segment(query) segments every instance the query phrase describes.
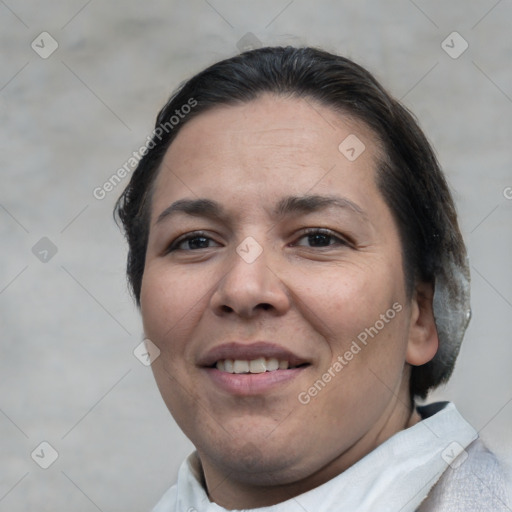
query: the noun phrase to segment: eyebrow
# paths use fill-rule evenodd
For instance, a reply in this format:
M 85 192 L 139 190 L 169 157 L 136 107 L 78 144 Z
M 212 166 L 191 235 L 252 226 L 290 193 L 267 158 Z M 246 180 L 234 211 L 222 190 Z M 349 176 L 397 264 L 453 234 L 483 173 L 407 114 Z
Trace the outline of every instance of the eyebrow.
M 368 222 L 368 217 L 362 208 L 352 201 L 346 198 L 338 196 L 306 195 L 304 196 L 288 196 L 280 200 L 277 204 L 272 214 L 273 218 L 280 218 L 297 214 L 307 214 L 333 207 L 352 211 Z M 223 206 L 216 201 L 205 198 L 198 199 L 184 199 L 178 200 L 161 212 L 154 225 L 156 225 L 176 214 L 183 213 L 193 216 L 210 218 L 224 222 L 228 220 L 229 216 Z

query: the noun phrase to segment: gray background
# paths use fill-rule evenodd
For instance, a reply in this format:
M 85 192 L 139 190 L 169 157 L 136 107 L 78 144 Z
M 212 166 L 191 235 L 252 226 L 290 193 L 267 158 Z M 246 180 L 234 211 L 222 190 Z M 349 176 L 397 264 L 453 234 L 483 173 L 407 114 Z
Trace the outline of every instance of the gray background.
M 142 339 L 140 318 L 126 290 L 124 271 L 126 247 L 110 213 L 125 181 L 100 201 L 93 194 L 146 140 L 158 110 L 180 82 L 210 63 L 238 52 L 237 43 L 249 31 L 265 44 L 317 45 L 349 57 L 366 66 L 416 114 L 436 149 L 453 188 L 472 265 L 473 317 L 451 383 L 430 398 L 451 399 L 493 449 L 512 460 L 512 347 L 509 321 L 512 315 L 512 202 L 511 141 L 512 131 L 512 3 L 506 0 L 452 1 L 249 1 L 209 0 L 136 2 L 90 1 L 47 2 L 0 0 L 0 173 L 0 233 L 2 246 L 0 270 L 1 359 L 0 364 L 0 511 L 148 511 L 174 480 L 179 463 L 193 448 L 171 419 L 154 383 L 151 370 L 134 357 L 133 351 Z M 58 450 L 58 459 L 45 471 L 29 455 L 44 440 Z M 30 46 L 46 30 L 58 43 L 58 49 L 44 60 Z M 455 30 L 470 46 L 459 58 L 451 58 L 441 44 Z M 58 250 L 53 257 L 44 241 L 31 250 L 43 236 L 51 240 Z M 454 51 L 461 50 L 460 42 L 448 40 Z

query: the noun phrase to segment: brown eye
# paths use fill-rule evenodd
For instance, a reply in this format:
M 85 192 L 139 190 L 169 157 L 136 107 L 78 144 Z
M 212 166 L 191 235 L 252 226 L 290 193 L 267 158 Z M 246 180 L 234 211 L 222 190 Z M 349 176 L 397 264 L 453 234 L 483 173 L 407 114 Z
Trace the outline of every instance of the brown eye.
M 339 237 L 333 231 L 326 229 L 313 229 L 315 228 L 306 230 L 304 234 L 298 239 L 300 240 L 305 238 L 312 248 L 317 247 L 323 248 L 328 247 L 335 245 L 349 245 L 344 239 Z M 304 246 L 297 243 L 293 245 L 299 245 Z
M 199 249 L 206 249 L 212 247 L 208 244 L 214 240 L 209 237 L 203 232 L 195 232 L 179 238 L 171 243 L 166 252 L 166 254 L 177 250 L 192 251 Z

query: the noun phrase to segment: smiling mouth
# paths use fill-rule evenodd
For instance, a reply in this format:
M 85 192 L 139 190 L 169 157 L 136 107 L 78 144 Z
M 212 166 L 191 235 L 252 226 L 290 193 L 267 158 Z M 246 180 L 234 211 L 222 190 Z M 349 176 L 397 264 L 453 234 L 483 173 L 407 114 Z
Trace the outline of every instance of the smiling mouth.
M 309 366 L 309 363 L 305 363 L 295 366 L 291 366 L 288 360 L 280 360 L 276 358 L 270 358 L 260 357 L 252 360 L 226 359 L 217 361 L 212 367 L 224 373 L 239 374 L 258 374 L 268 372 L 273 372 L 281 370 L 287 370 Z

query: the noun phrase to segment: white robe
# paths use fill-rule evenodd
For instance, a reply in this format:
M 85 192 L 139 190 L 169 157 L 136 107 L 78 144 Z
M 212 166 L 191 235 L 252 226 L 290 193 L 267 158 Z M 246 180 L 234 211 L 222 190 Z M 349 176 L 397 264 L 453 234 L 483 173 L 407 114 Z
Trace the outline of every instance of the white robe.
M 512 512 L 512 499 L 510 470 L 502 466 L 498 460 L 481 442 L 475 429 L 461 416 L 452 403 L 443 402 L 417 408 L 423 419 L 415 425 L 394 435 L 345 471 L 322 485 L 281 503 L 271 506 L 251 509 L 251 512 L 325 512 L 329 511 L 358 512 Z M 227 510 L 210 501 L 202 484 L 202 471 L 197 452 L 193 452 L 182 464 L 179 471 L 177 483 L 168 490 L 154 508 L 152 512 L 223 512 Z

